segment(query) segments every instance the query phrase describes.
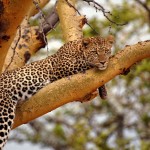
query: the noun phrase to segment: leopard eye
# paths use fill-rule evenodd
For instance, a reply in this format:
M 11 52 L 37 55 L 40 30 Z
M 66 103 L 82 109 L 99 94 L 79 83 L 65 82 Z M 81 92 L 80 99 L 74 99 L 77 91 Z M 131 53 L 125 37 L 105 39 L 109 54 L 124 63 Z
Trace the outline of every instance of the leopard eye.
M 91 52 L 97 52 L 95 50 L 91 50 Z
M 111 52 L 112 51 L 108 50 L 104 52 L 107 54 L 111 54 Z
M 94 49 L 91 49 L 90 52 L 94 52 L 96 53 L 98 52 Z

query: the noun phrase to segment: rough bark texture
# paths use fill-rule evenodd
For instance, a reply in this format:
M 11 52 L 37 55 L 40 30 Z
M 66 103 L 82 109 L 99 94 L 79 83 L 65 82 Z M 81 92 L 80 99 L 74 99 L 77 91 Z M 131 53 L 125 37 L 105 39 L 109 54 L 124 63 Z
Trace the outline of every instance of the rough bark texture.
M 28 26 L 27 20 L 25 19 L 22 23 L 20 27 L 17 32 L 15 39 L 11 45 L 9 49 L 3 66 L 2 71 L 3 72 L 7 70 L 12 70 L 17 68 L 20 67 L 24 66 L 28 60 L 29 60 L 31 56 L 35 54 L 40 48 L 45 46 L 45 43 L 43 39 L 43 35 L 39 33 L 39 27 L 35 26 L 32 27 Z
M 59 0 L 57 6 L 57 10 L 59 17 L 62 30 L 63 35 L 66 42 L 78 39 L 83 37 L 82 29 L 81 24 L 82 21 L 80 20 L 84 19 L 84 17 L 80 18 L 82 17 L 77 16 L 75 9 L 73 7 L 69 6 L 67 2 L 65 1 L 67 0 Z M 75 7 L 75 4 L 76 0 L 68 0 L 68 1 L 71 5 Z
M 40 30 L 38 26 L 36 26 L 30 27 L 28 20 L 30 16 L 36 14 L 34 13 L 38 13 L 38 8 L 37 10 L 36 5 L 32 5 L 32 6 L 28 12 L 28 15 L 25 16 L 21 24 L 17 29 L 16 27 L 17 31 L 15 37 L 8 51 L 2 68 L 2 72 L 4 72 L 6 70 L 10 70 L 15 69 L 24 65 L 31 56 L 37 52 L 40 48 L 45 46 L 45 43 L 43 39 L 43 36 L 44 35 L 40 34 Z M 43 0 L 41 1 L 37 1 L 37 4 L 39 8 L 41 8 L 49 1 L 47 0 Z
M 58 107 L 70 102 L 77 101 L 84 101 L 84 98 L 90 93 L 94 91 L 99 87 L 105 83 L 112 79 L 116 76 L 125 72 L 125 70 L 129 68 L 137 62 L 138 62 L 145 58 L 150 58 L 150 41 L 146 41 L 144 42 L 139 42 L 138 44 L 130 46 L 125 46 L 124 50 L 120 51 L 114 56 L 110 59 L 110 62 L 107 69 L 104 71 L 98 71 L 95 69 L 88 70 L 85 74 L 81 74 L 73 75 L 70 79 L 66 78 L 57 81 L 51 84 L 50 84 L 41 90 L 30 99 L 30 101 L 27 101 L 21 105 L 17 108 L 16 117 L 15 121 L 14 128 L 24 123 L 26 123 L 53 110 L 57 108 Z
M 0 53 L 1 51 L 0 60 L 0 72 L 6 71 L 4 70 L 6 69 L 11 70 L 21 66 L 25 65 L 27 57 L 31 56 L 32 55 L 41 47 L 45 45 L 45 44 L 42 37 L 40 38 L 38 32 L 39 27 L 34 27 L 30 28 L 28 25 L 28 18 L 38 12 L 39 10 L 37 9 L 35 4 L 33 4 L 33 0 L 21 1 L 9 2 L 4 0 L 4 1 L 0 3 L 0 9 L 4 10 L 0 12 L 0 27 L 1 25 L 0 34 Z M 49 1 L 47 0 L 41 0 L 43 1 L 38 1 L 36 2 L 39 8 L 39 9 L 43 7 Z M 10 66 L 9 67 L 9 68 L 6 67 Z
M 0 27 L 1 25 L 0 32 L 0 73 L 2 70 L 3 64 L 7 53 L 9 48 L 11 44 L 14 39 L 16 32 L 16 31 L 24 17 L 29 11 L 33 6 L 33 1 L 31 0 L 22 1 L 18 0 L 12 1 L 3 0 L 2 2 L 1 0 L 0 11 Z

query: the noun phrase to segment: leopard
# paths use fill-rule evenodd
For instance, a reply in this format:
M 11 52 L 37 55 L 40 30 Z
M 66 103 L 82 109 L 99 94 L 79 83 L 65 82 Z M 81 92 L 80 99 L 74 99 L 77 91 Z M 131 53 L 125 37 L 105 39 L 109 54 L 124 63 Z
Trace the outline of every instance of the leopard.
M 15 112 L 17 104 L 23 101 L 27 100 L 45 86 L 62 78 L 68 77 L 75 74 L 80 73 L 85 73 L 85 71 L 92 68 L 96 68 L 99 70 L 104 70 L 107 68 L 110 56 L 111 56 L 111 50 L 114 40 L 113 36 L 110 36 L 103 38 L 100 36 L 84 38 L 72 41 L 70 41 L 62 46 L 55 54 L 51 55 L 44 59 L 27 64 L 22 67 L 2 73 L 0 76 L 0 150 L 2 150 L 8 139 L 8 135 L 12 128 L 15 116 Z

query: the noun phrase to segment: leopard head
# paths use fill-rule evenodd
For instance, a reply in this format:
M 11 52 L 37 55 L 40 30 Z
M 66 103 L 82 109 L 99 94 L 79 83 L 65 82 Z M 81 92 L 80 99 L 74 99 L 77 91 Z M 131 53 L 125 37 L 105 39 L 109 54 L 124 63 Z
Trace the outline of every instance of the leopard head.
M 98 68 L 100 70 L 105 70 L 108 64 L 109 58 L 111 54 L 111 48 L 114 41 L 114 40 L 113 36 L 110 36 L 106 38 L 105 39 L 100 37 L 96 37 L 86 38 L 82 40 L 82 44 L 84 48 L 83 52 L 84 54 L 84 56 L 88 65 L 94 67 Z

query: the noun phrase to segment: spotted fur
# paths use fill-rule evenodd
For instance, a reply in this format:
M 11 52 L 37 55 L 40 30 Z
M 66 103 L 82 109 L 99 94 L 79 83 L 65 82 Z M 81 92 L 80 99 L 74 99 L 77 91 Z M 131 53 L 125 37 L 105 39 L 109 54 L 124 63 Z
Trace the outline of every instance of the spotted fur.
M 11 129 L 15 115 L 15 111 L 16 105 L 19 101 L 27 100 L 39 90 L 44 87 L 44 86 L 57 80 L 80 72 L 83 72 L 90 68 L 95 67 L 101 70 L 106 69 L 110 55 L 113 42 L 112 36 L 105 39 L 100 37 L 90 37 L 92 38 L 87 38 L 73 41 L 69 42 L 63 46 L 58 50 L 56 54 L 50 56 L 43 60 L 37 61 L 14 70 L 3 73 L 0 77 L 0 148 L 1 150 L 7 140 L 8 134 Z

